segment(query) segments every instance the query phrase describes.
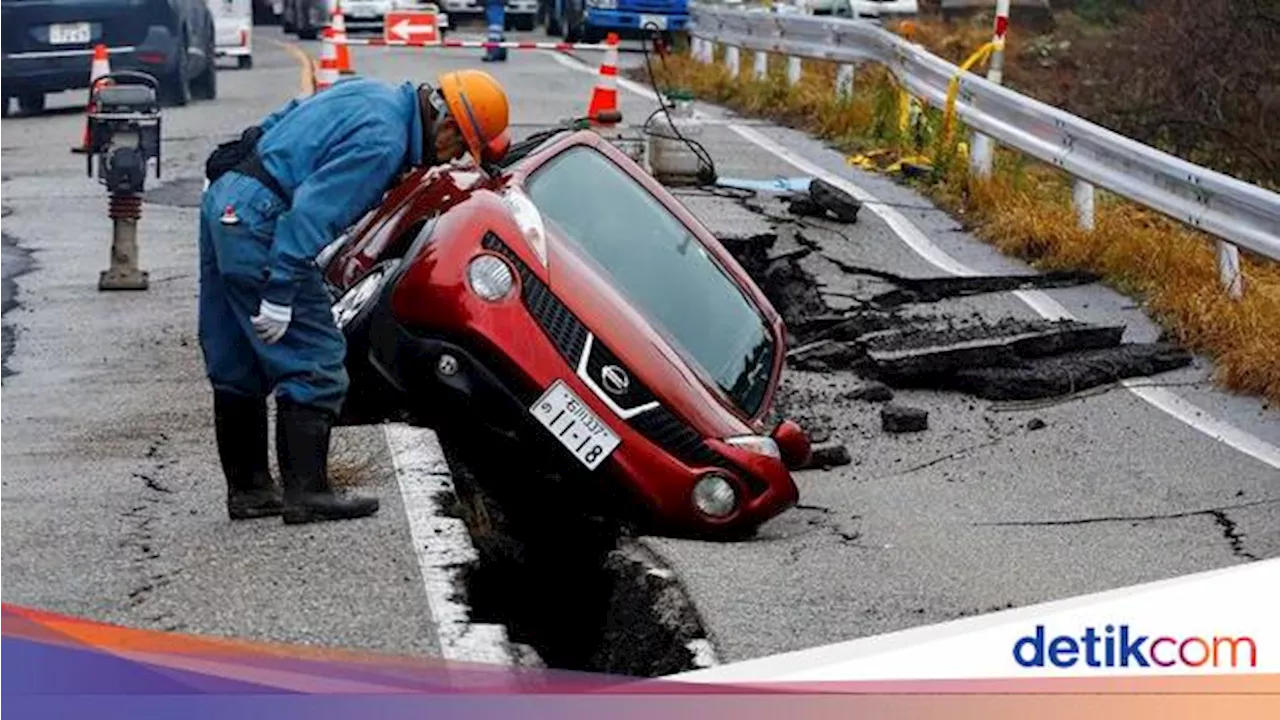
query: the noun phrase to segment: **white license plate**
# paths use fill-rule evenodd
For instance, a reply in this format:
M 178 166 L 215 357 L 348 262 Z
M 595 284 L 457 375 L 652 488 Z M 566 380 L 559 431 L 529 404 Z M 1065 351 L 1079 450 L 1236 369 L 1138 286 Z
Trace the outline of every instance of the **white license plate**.
M 666 30 L 668 26 L 667 24 L 668 18 L 662 15 L 651 15 L 641 14 L 639 17 L 639 28 L 641 31 L 648 29 Z
M 619 439 L 586 405 L 563 381 L 556 381 L 531 408 L 531 413 L 586 467 L 593 470 L 603 462 L 620 443 Z
M 91 40 L 91 27 L 89 22 L 54 24 L 49 26 L 50 44 L 88 44 Z
M 380 15 L 380 9 L 378 5 L 344 4 L 344 11 L 346 15 L 357 18 L 374 18 Z

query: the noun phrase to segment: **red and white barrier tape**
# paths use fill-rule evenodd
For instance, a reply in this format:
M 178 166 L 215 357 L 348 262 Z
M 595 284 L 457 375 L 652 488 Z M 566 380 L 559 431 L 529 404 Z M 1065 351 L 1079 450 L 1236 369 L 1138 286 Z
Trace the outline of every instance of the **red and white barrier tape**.
M 500 48 L 521 50 L 586 51 L 608 51 L 612 46 L 600 43 L 566 43 L 523 41 L 471 41 L 446 38 L 435 42 L 388 41 L 380 38 L 354 38 L 348 37 L 344 40 L 334 40 L 338 44 L 369 46 L 440 48 L 462 48 L 493 49 Z

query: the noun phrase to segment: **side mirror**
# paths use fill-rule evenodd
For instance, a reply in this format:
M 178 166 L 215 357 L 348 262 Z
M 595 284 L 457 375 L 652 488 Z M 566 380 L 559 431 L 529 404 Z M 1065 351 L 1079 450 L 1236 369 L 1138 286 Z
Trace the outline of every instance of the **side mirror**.
M 798 469 L 808 464 L 811 458 L 811 443 L 810 439 L 803 429 L 795 422 L 791 420 L 784 420 L 773 431 L 772 436 L 780 451 L 784 464 L 790 469 Z

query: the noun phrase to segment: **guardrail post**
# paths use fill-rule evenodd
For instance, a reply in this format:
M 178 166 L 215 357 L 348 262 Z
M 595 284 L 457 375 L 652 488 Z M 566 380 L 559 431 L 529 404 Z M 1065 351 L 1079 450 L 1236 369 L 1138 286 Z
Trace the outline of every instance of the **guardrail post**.
M 794 86 L 799 82 L 802 74 L 802 61 L 800 57 L 792 56 L 788 56 L 787 75 L 788 84 Z
M 1092 184 L 1078 178 L 1073 181 L 1073 205 L 1077 214 L 1079 228 L 1086 231 L 1092 231 L 1095 226 L 1095 189 Z
M 704 51 L 703 49 L 706 42 L 704 39 L 694 36 L 691 41 L 691 52 L 694 59 L 700 63 L 704 62 Z
M 1234 245 L 1225 241 L 1220 240 L 1216 242 L 1220 280 L 1222 285 L 1230 297 L 1237 300 L 1242 297 L 1243 289 L 1242 275 L 1241 271 L 1238 248 Z
M 729 44 L 726 48 L 725 60 L 730 75 L 736 79 L 740 73 L 740 58 L 739 47 Z
M 1008 28 L 1010 0 L 997 0 L 996 16 L 994 26 L 993 43 L 994 47 L 990 58 L 987 79 L 997 84 L 1002 82 L 1005 40 Z M 982 177 L 989 177 L 992 171 L 993 163 L 994 145 L 991 138 L 976 132 L 973 138 L 970 167 L 973 174 Z
M 768 71 L 768 53 L 764 51 L 756 51 L 754 54 L 754 60 L 753 75 L 756 80 L 763 80 L 767 77 Z
M 847 99 L 852 97 L 853 91 L 854 74 L 855 70 L 853 64 L 841 64 L 838 69 L 836 79 L 836 90 L 838 95 L 843 98 Z

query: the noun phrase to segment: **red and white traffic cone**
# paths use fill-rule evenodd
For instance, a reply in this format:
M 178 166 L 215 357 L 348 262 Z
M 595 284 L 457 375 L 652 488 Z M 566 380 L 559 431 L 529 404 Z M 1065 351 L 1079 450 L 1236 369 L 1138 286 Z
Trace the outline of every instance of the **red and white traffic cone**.
M 315 91 L 319 92 L 332 86 L 338 79 L 338 73 L 335 43 L 333 39 L 334 32 L 332 28 L 327 27 L 322 30 L 322 48 L 319 66 L 315 76 Z
M 619 54 L 618 48 L 619 38 L 616 33 L 609 33 L 606 40 L 607 49 L 600 68 L 597 82 L 593 90 L 587 112 L 587 116 L 594 125 L 612 125 L 621 121 L 622 117 L 618 103 L 617 81 Z
M 336 45 L 336 67 L 339 74 L 354 74 L 347 38 L 344 16 L 340 2 L 336 2 L 330 18 L 330 27 L 333 31 L 333 39 Z
M 93 111 L 93 89 L 96 82 L 111 72 L 107 45 L 99 44 L 94 47 L 94 53 L 91 67 L 89 89 L 89 99 L 86 105 L 86 121 L 80 145 L 72 147 L 72 152 L 79 153 L 84 153 L 89 150 L 90 144 L 89 123 L 87 115 Z

